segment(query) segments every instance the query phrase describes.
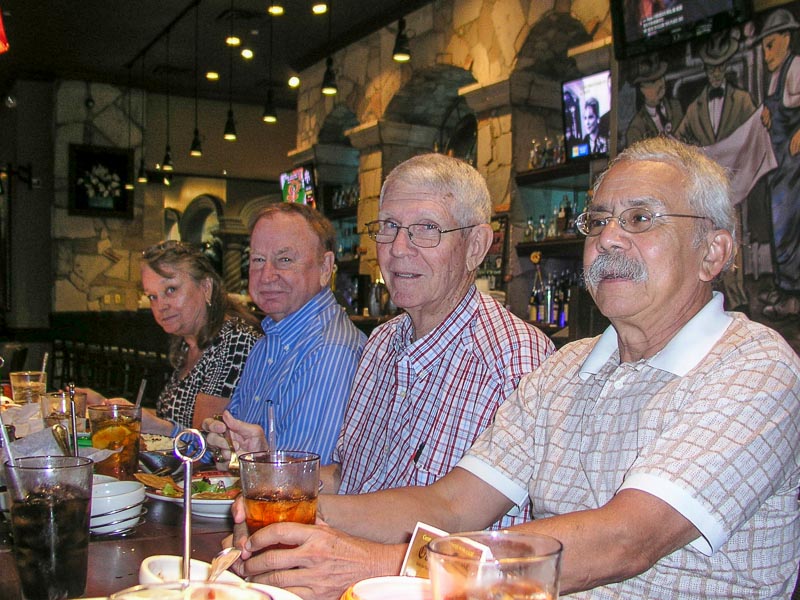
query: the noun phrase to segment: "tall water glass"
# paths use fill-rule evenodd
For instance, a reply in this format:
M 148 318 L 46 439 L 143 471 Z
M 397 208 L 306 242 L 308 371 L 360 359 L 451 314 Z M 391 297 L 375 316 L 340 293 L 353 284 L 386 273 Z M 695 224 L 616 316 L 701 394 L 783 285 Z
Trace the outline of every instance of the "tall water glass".
M 14 541 L 14 552 L 24 599 L 29 600 L 59 600 L 81 596 L 85 590 L 87 572 L 91 492 L 92 486 L 92 460 L 81 457 L 47 456 L 16 458 L 14 464 L 5 462 L 6 476 L 11 498 L 11 524 Z
M 433 600 L 491 600 L 498 597 L 507 600 L 557 600 L 559 592 L 559 581 L 562 546 L 558 540 L 544 535 L 503 531 L 482 531 L 449 535 L 432 540 L 428 545 L 428 562 Z

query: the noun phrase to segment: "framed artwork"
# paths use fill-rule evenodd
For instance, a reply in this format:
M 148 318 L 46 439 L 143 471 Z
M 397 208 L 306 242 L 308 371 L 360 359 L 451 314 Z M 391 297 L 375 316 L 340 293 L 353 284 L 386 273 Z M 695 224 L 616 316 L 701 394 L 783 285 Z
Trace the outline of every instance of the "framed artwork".
M 133 219 L 133 192 L 125 188 L 126 184 L 134 182 L 134 150 L 129 148 L 106 147 L 70 144 L 69 149 L 69 190 L 68 211 L 70 215 Z

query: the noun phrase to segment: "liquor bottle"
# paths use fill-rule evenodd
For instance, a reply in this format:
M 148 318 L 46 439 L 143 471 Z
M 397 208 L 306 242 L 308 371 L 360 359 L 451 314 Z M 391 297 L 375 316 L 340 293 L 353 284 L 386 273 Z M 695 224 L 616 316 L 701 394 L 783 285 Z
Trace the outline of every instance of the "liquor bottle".
M 558 215 L 558 210 L 554 209 L 552 218 L 548 224 L 546 238 L 551 239 L 558 237 L 557 223 Z
M 562 202 L 558 210 L 557 217 L 557 235 L 562 235 L 566 230 L 567 215 L 566 214 L 567 209 L 566 207 L 569 201 L 567 196 L 564 195 Z
M 546 285 L 544 289 L 543 316 L 542 322 L 552 324 L 553 322 L 552 316 L 553 314 L 553 309 L 555 302 L 554 288 L 552 274 L 550 274 Z
M 543 322 L 543 296 L 544 292 L 540 266 L 536 263 L 536 271 L 529 301 L 529 321 L 536 322 Z
M 527 221 L 525 230 L 524 235 L 524 241 L 533 241 L 534 239 L 535 228 L 534 227 L 532 218 L 528 218 Z
M 534 236 L 534 241 L 542 241 L 546 238 L 547 230 L 545 220 L 545 215 L 539 215 L 539 222 L 536 230 Z

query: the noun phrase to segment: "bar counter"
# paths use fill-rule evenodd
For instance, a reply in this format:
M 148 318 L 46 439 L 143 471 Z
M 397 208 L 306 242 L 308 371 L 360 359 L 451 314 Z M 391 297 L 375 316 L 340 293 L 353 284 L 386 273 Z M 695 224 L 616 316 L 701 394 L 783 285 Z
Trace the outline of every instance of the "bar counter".
M 144 503 L 148 510 L 144 523 L 127 537 L 92 539 L 89 546 L 89 560 L 85 598 L 105 597 L 112 593 L 137 584 L 140 563 L 148 556 L 165 554 L 181 556 L 183 549 L 182 540 L 183 526 L 182 505 L 149 499 Z M 209 562 L 221 548 L 221 540 L 232 531 L 232 518 L 218 519 L 192 517 L 192 558 Z M 21 600 L 22 596 L 9 533 L 9 524 L 3 521 L 0 544 L 0 597 L 4 600 Z

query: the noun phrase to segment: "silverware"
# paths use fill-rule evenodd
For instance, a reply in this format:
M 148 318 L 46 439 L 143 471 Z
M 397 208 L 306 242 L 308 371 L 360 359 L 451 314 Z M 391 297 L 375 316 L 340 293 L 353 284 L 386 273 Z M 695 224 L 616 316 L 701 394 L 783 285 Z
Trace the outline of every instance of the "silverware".
M 218 553 L 212 560 L 206 582 L 213 582 L 237 560 L 241 554 L 241 550 L 234 547 L 227 547 Z
M 65 456 L 72 456 L 72 452 L 70 446 L 69 433 L 66 427 L 62 423 L 58 423 L 52 426 L 52 434 Z

